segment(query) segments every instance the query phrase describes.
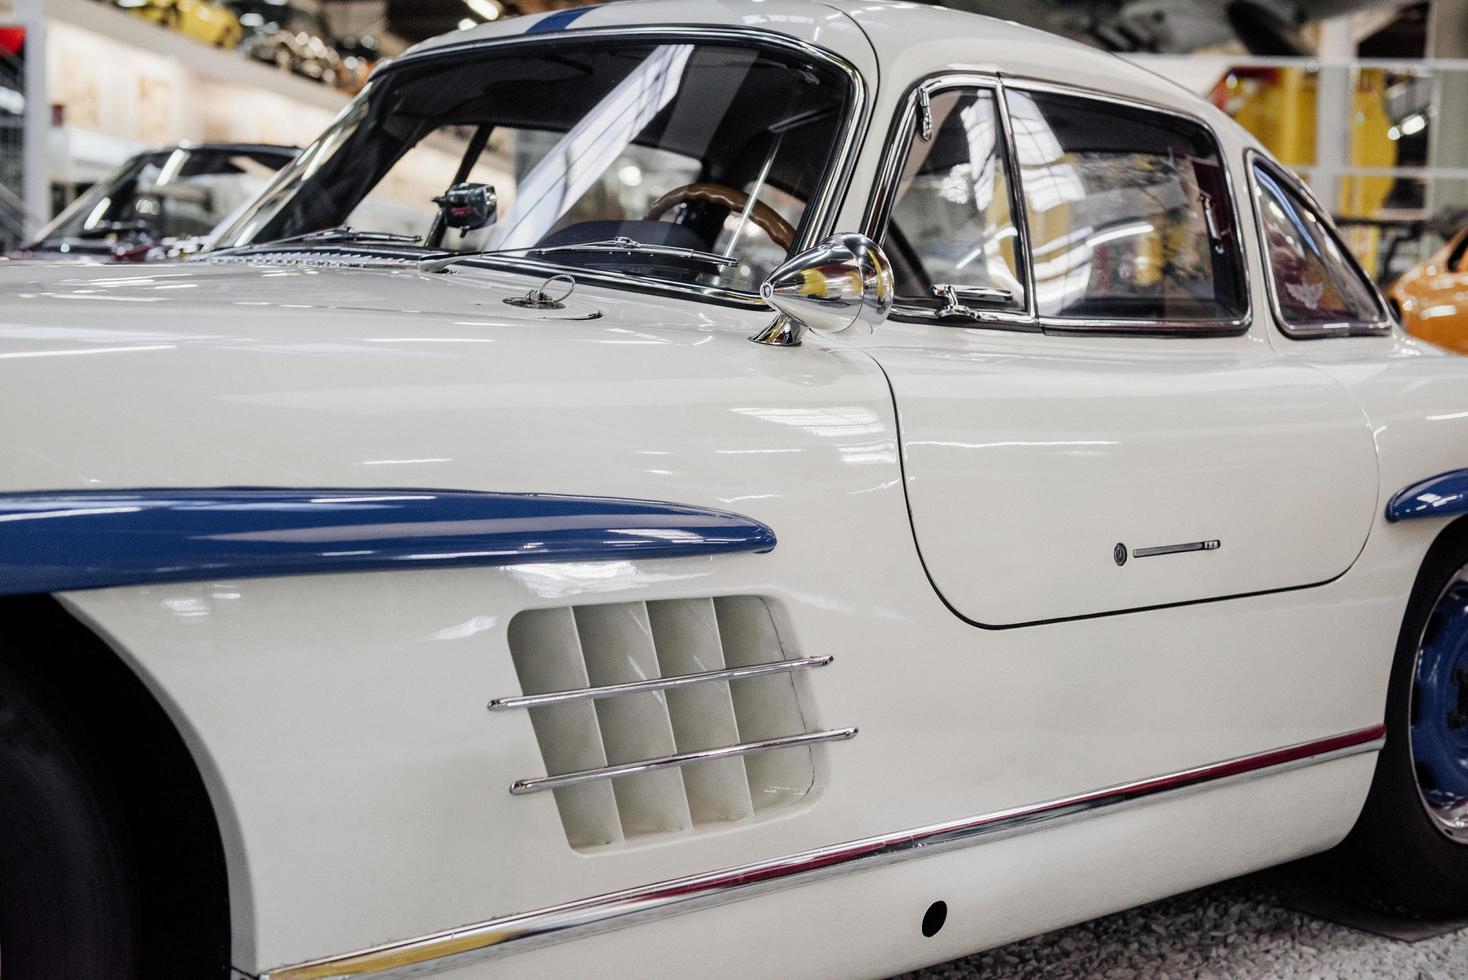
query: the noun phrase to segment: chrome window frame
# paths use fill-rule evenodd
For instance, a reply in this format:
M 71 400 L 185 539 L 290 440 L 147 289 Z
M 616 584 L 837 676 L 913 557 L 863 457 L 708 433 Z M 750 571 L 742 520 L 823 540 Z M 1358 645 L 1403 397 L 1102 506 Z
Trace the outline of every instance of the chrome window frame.
M 999 113 L 1005 141 L 1013 215 L 1017 225 L 1026 292 L 1026 313 L 982 310 L 983 318 L 973 321 L 938 320 L 936 312 L 898 304 L 892 314 L 895 319 L 928 322 L 960 328 L 1007 328 L 1064 335 L 1221 337 L 1248 334 L 1253 322 L 1253 284 L 1238 193 L 1237 176 L 1214 127 L 1202 115 L 1170 106 L 1084 87 L 1001 73 L 944 70 L 922 78 L 907 92 L 889 130 L 869 207 L 865 234 L 879 242 L 885 233 L 906 153 L 911 143 L 919 92 L 970 86 L 994 88 L 999 104 Z M 1225 181 L 1244 310 L 1238 317 L 1224 319 L 1179 320 L 1171 323 L 1153 319 L 1046 316 L 1038 315 L 1026 207 L 1008 103 L 1008 91 L 1061 95 L 1176 118 L 1201 129 L 1213 146 Z
M 889 225 L 902 171 L 917 135 L 917 119 L 920 102 L 942 93 L 955 90 L 988 90 L 995 100 L 1010 200 L 1011 219 L 1016 228 L 1016 253 L 1018 277 L 1025 290 L 1024 309 L 974 307 L 980 318 L 970 323 L 939 319 L 937 310 L 913 305 L 898 298 L 890 315 L 894 319 L 937 323 L 947 326 L 981 326 L 1026 330 L 1040 330 L 1036 315 L 1027 223 L 1014 167 L 1015 155 L 1011 127 L 1001 79 L 997 75 L 975 72 L 951 71 L 929 75 L 911 86 L 900 105 L 889 130 L 864 224 L 864 234 L 881 243 Z
M 1335 227 L 1328 211 L 1305 183 L 1297 178 L 1282 165 L 1257 149 L 1252 147 L 1245 150 L 1244 159 L 1263 271 L 1273 319 L 1280 333 L 1292 340 L 1312 340 L 1343 337 L 1379 337 L 1392 335 L 1393 321 L 1387 303 L 1378 286 L 1366 273 Z M 1298 194 L 1306 206 L 1313 210 L 1346 259 L 1351 273 L 1365 284 L 1378 309 L 1379 317 L 1374 321 L 1350 321 L 1339 326 L 1291 324 L 1285 317 L 1279 301 L 1266 230 L 1260 205 L 1261 188 L 1257 179 L 1257 169 L 1262 169 L 1285 188 Z
M 848 80 L 849 103 L 845 117 L 840 121 L 834 159 L 821 184 L 802 212 L 800 224 L 787 256 L 797 255 L 828 235 L 854 169 L 857 148 L 866 125 L 871 96 L 862 73 L 839 53 L 798 38 L 765 29 L 721 26 L 629 25 L 491 38 L 455 43 L 403 55 L 379 67 L 372 77 L 374 82 L 433 60 L 505 48 L 540 45 L 560 46 L 568 42 L 620 41 L 625 42 L 742 44 L 807 57 L 833 68 Z M 770 307 L 759 297 L 758 288 L 748 291 L 659 280 L 517 256 L 479 256 L 465 259 L 459 267 L 503 268 L 547 275 L 571 272 L 579 281 L 656 294 L 670 294 L 718 304 L 767 311 Z

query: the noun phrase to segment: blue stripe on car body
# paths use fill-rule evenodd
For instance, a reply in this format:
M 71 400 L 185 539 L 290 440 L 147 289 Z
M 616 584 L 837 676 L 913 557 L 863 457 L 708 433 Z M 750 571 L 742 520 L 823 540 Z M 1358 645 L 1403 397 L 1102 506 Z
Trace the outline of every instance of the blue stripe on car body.
M 593 9 L 592 7 L 582 7 L 553 12 L 543 17 L 528 28 L 525 33 L 530 34 L 544 33 L 564 30 L 573 22 Z
M 1414 518 L 1451 516 L 1468 513 L 1468 469 L 1459 469 L 1440 474 L 1403 489 L 1392 497 L 1386 508 L 1386 519 L 1391 522 Z
M 537 562 L 659 558 L 770 551 L 777 541 L 769 526 L 734 513 L 669 503 L 615 498 L 433 490 L 228 488 L 0 493 L 0 596 L 228 577 L 260 577 L 446 566 L 493 566 Z

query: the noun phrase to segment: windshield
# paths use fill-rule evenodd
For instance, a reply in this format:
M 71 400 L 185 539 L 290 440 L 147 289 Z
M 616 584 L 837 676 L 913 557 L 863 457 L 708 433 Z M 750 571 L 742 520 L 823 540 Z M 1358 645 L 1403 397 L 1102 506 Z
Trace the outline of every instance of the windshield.
M 790 252 L 812 197 L 823 187 L 853 94 L 849 76 L 816 59 L 748 45 L 587 40 L 572 44 L 561 38 L 554 44 L 520 44 L 411 61 L 374 79 L 347 111 L 217 240 L 219 248 L 261 243 L 345 225 L 357 229 L 418 236 L 424 248 L 455 252 L 503 250 L 520 257 L 547 248 L 543 262 L 680 283 L 751 292 Z M 473 231 L 447 227 L 434 198 L 459 183 L 490 184 L 497 199 L 497 220 Z M 575 247 L 619 240 L 645 247 L 586 249 Z M 678 250 L 730 256 L 727 263 L 693 259 Z
M 70 205 L 36 239 L 43 245 L 95 242 L 101 247 L 111 240 L 126 238 L 153 243 L 208 234 L 220 221 L 259 194 L 296 151 L 284 148 L 182 147 L 143 153 L 131 158 Z

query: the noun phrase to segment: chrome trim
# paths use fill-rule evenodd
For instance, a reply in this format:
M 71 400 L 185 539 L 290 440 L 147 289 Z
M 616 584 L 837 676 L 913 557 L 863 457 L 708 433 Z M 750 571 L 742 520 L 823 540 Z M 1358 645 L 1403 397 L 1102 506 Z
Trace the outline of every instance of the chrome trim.
M 802 212 L 800 229 L 788 253 L 794 256 L 829 234 L 841 199 L 847 189 L 856 161 L 856 147 L 865 126 L 870 102 L 868 86 L 860 71 L 838 52 L 792 36 L 758 28 L 719 26 L 628 25 L 578 29 L 564 33 L 525 34 L 482 39 L 447 45 L 405 55 L 373 72 L 373 79 L 434 59 L 505 46 L 545 44 L 563 47 L 569 42 L 604 39 L 624 41 L 644 38 L 659 43 L 674 41 L 744 43 L 780 49 L 815 59 L 837 70 L 849 80 L 851 99 L 824 183 Z M 549 274 L 571 272 L 580 280 L 643 292 L 682 295 L 705 301 L 757 309 L 765 307 L 755 291 L 744 291 L 625 275 L 509 256 L 467 258 L 460 265 L 470 268 L 511 266 L 513 271 L 524 268 Z
M 777 347 L 791 347 L 800 346 L 805 328 L 785 314 L 779 314 L 770 324 L 753 334 L 748 339 L 761 345 Z
M 1004 81 L 1000 77 L 996 93 L 1005 147 L 1012 217 L 1017 231 L 1016 248 L 1020 254 L 1018 260 L 1022 267 L 1025 290 L 1025 307 L 1024 314 L 1031 322 L 1038 321 L 1038 314 L 1033 256 L 1030 238 L 1027 203 L 1024 196 L 1018 171 L 1019 156 Z
M 1131 557 L 1142 558 L 1175 554 L 1218 550 L 1221 546 L 1221 542 L 1216 539 L 1178 544 L 1134 549 Z
M 1391 336 L 1393 322 L 1387 303 L 1378 286 L 1364 270 L 1330 219 L 1330 211 L 1322 205 L 1310 187 L 1283 166 L 1255 148 L 1249 147 L 1244 154 L 1246 178 L 1251 198 L 1251 207 L 1271 311 L 1277 330 L 1289 339 L 1308 340 L 1337 337 L 1362 336 L 1374 337 Z M 1352 322 L 1336 329 L 1293 325 L 1287 322 L 1279 303 L 1273 268 L 1269 255 L 1269 243 L 1259 207 L 1260 188 L 1256 178 L 1256 165 L 1268 170 L 1276 180 L 1302 196 L 1308 206 L 1327 219 L 1327 227 L 1345 256 L 1354 274 L 1367 285 L 1381 313 L 1381 319 L 1370 323 Z
M 510 795 L 523 795 L 566 787 L 592 781 L 663 770 L 700 762 L 735 757 L 796 746 L 852 739 L 858 732 L 858 728 L 850 727 L 771 738 L 708 749 L 684 752 L 642 761 L 626 763 L 543 777 L 516 780 L 510 787 Z
M 960 297 L 973 299 L 983 302 L 1011 303 L 1015 295 L 1011 290 L 995 287 L 935 284 L 930 288 L 935 297 L 944 300 L 944 305 L 934 313 L 940 319 L 959 316 L 979 320 L 983 318 L 983 310 L 963 305 L 959 301 Z
M 327 980 L 373 976 L 385 980 L 430 974 L 674 915 L 751 898 L 780 889 L 825 880 L 892 863 L 957 850 L 1091 816 L 1243 780 L 1270 775 L 1380 749 L 1386 729 L 1380 724 L 1368 728 L 1038 803 L 845 842 L 756 863 L 674 879 L 575 900 L 556 906 L 503 916 L 412 939 L 269 971 L 258 980 Z
M 543 310 L 559 310 L 565 307 L 565 301 L 574 293 L 577 284 L 575 278 L 567 273 L 548 277 L 540 286 L 532 288 L 522 297 L 508 297 L 503 300 L 505 304 L 521 308 Z M 565 284 L 565 290 L 560 297 L 552 297 L 547 291 L 552 284 L 559 282 Z
M 931 142 L 934 135 L 934 123 L 931 108 L 931 94 L 927 89 L 919 88 L 916 95 L 920 122 L 917 135 L 925 142 Z
M 880 243 L 885 232 L 897 188 L 896 183 L 911 144 L 910 127 L 914 125 L 919 91 L 930 95 L 950 88 L 987 88 L 995 91 L 1007 153 L 1012 215 L 1017 231 L 1017 247 L 1026 288 L 1026 311 L 984 310 L 978 322 L 962 324 L 967 327 L 1036 329 L 1049 333 L 1084 333 L 1090 335 L 1211 337 L 1247 334 L 1253 323 L 1253 276 L 1245 243 L 1236 174 L 1213 125 L 1202 115 L 1170 105 L 1116 95 L 1094 89 L 1014 75 L 959 71 L 935 73 L 919 81 L 898 109 L 882 151 L 883 160 L 874 183 L 865 228 L 866 234 Z M 1227 186 L 1246 309 L 1240 317 L 1227 320 L 1186 320 L 1171 324 L 1160 320 L 1041 316 L 1037 310 L 1027 213 L 1007 97 L 1009 90 L 1053 94 L 1085 99 L 1176 117 L 1203 128 L 1212 143 Z M 892 314 L 893 318 L 941 322 L 941 312 L 898 302 Z
M 1033 277 L 1025 214 L 1013 163 L 1016 158 L 1008 114 L 999 77 L 987 73 L 945 71 L 920 79 L 901 102 L 891 122 L 881 154 L 881 160 L 871 193 L 864 229 L 867 236 L 880 243 L 889 222 L 903 165 L 919 132 L 919 117 L 923 105 L 930 104 L 932 94 L 957 88 L 990 90 L 995 97 L 1004 144 L 1012 219 L 1017 230 L 1016 249 L 1020 278 L 1025 285 L 1025 310 L 980 310 L 977 320 L 983 325 L 1035 328 Z M 905 304 L 895 296 L 892 317 L 909 320 L 940 321 L 943 315 L 938 309 Z
M 825 666 L 833 662 L 833 655 L 772 662 L 602 686 L 531 695 L 496 698 L 487 703 L 491 711 L 531 708 L 582 700 L 606 698 L 621 695 L 675 689 L 705 683 L 734 680 L 771 674 L 809 669 Z

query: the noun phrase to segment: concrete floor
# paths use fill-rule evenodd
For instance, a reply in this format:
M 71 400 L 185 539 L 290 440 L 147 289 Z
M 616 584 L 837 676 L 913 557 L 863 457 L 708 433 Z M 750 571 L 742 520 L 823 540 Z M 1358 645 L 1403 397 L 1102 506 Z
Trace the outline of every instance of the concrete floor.
M 899 980 L 1068 980 L 1194 980 L 1198 978 L 1237 980 L 1312 980 L 1334 978 L 1381 980 L 1461 980 L 1468 977 L 1468 929 L 1414 942 L 1395 940 L 1339 925 L 1284 907 L 1280 898 L 1293 882 L 1287 873 L 1273 872 L 1245 877 L 906 975 Z

